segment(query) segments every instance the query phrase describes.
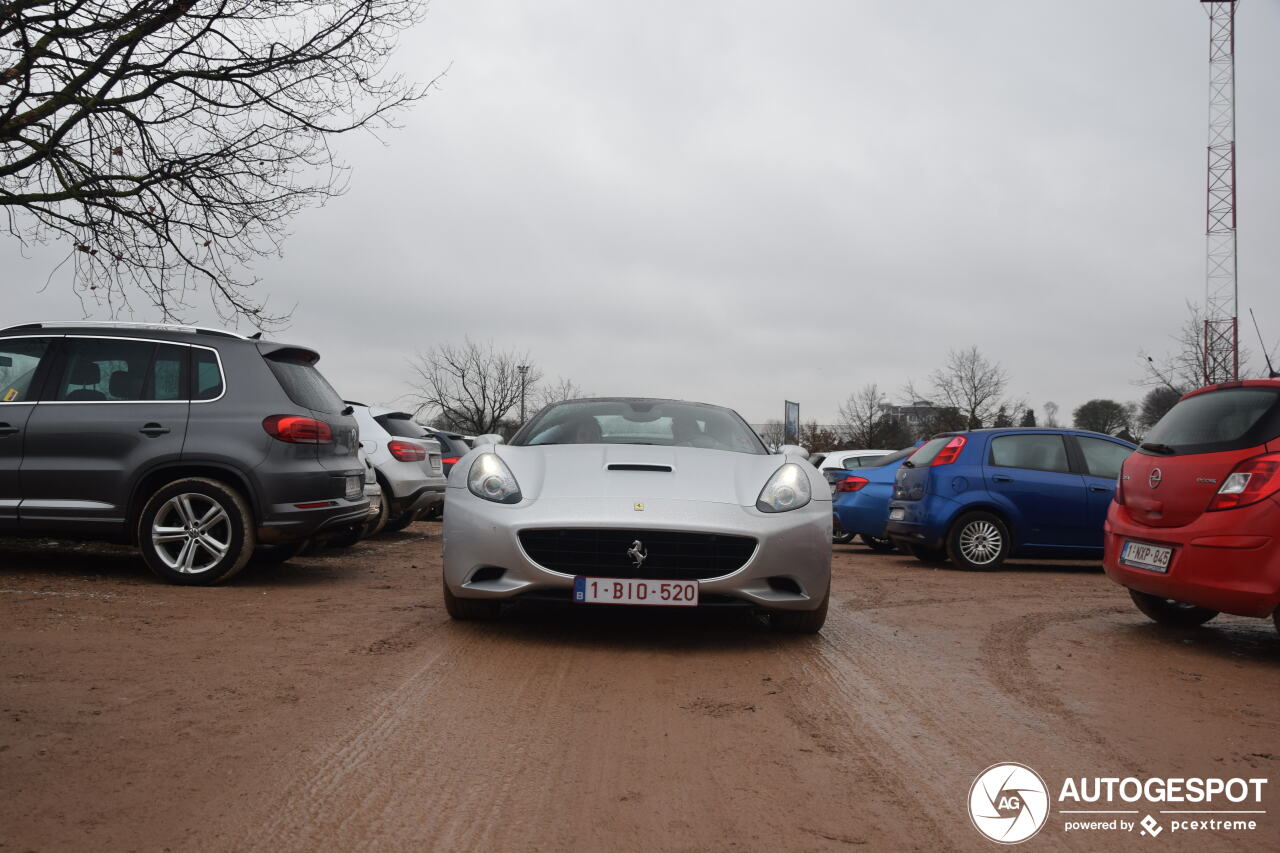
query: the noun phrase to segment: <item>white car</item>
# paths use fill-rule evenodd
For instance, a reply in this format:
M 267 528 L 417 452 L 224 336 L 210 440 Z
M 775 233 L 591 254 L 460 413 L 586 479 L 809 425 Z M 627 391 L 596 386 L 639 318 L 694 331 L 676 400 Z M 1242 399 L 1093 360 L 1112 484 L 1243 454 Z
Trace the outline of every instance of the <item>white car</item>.
M 454 619 L 496 619 L 504 602 L 518 598 L 592 605 L 741 606 L 768 614 L 775 629 L 816 633 L 825 621 L 830 589 L 831 493 L 823 476 L 808 463 L 801 447 L 785 447 L 774 455 L 735 411 L 706 404 L 653 399 L 607 398 L 558 402 L 542 410 L 505 445 L 498 436 L 482 436 L 451 470 L 444 524 L 444 599 Z
M 391 530 L 400 530 L 415 520 L 438 509 L 444 501 L 446 484 L 442 466 L 442 455 L 439 443 L 414 422 L 409 414 L 391 409 L 347 401 L 359 428 L 361 446 L 375 470 L 383 495 L 382 510 L 386 514 L 382 522 L 373 526 Z
M 892 450 L 851 449 L 831 451 L 817 461 L 813 463 L 821 471 L 832 469 L 854 469 L 873 465 L 877 460 L 896 452 Z

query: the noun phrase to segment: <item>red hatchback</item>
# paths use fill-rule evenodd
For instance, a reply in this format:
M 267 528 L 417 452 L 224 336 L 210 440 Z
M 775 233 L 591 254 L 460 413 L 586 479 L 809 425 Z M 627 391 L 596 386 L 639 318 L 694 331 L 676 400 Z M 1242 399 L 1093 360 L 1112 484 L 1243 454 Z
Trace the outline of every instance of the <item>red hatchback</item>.
M 1280 378 L 1216 384 L 1188 393 L 1156 424 L 1138 451 L 1125 460 L 1105 527 L 1104 571 L 1115 581 L 1128 588 L 1137 608 L 1157 622 L 1185 626 L 1202 624 L 1222 612 L 1259 617 L 1273 616 L 1280 631 L 1280 438 Z

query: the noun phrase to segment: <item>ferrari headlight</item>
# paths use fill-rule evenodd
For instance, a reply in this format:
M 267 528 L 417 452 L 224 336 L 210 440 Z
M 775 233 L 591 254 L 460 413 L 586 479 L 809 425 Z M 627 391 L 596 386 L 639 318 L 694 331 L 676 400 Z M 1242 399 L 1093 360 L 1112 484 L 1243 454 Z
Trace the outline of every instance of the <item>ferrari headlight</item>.
M 483 499 L 506 504 L 518 503 L 522 497 L 518 484 L 508 467 L 495 453 L 487 452 L 479 455 L 472 463 L 468 477 L 468 486 L 471 493 Z
M 782 466 L 771 476 L 758 497 L 756 506 L 761 512 L 776 513 L 790 511 L 804 506 L 811 501 L 811 489 L 808 477 L 797 463 L 787 463 Z

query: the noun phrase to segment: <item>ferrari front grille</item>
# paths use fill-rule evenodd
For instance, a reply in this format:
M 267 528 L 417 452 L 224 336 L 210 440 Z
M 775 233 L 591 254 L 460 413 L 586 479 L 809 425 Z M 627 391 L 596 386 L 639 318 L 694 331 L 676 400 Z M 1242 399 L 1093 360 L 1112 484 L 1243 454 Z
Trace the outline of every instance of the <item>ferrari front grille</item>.
M 520 543 L 533 561 L 551 570 L 575 575 L 666 580 L 691 580 L 711 578 L 730 574 L 745 565 L 755 551 L 757 540 L 751 537 L 716 534 L 653 530 L 617 529 L 530 529 L 519 532 Z

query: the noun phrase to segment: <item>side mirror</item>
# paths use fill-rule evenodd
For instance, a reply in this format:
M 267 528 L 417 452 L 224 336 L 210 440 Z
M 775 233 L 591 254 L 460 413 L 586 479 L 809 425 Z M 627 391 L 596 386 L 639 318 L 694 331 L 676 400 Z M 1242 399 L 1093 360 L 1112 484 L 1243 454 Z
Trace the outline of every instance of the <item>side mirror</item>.
M 497 445 L 505 443 L 505 439 L 499 434 L 485 434 L 476 438 L 472 447 L 478 447 L 484 445 Z

